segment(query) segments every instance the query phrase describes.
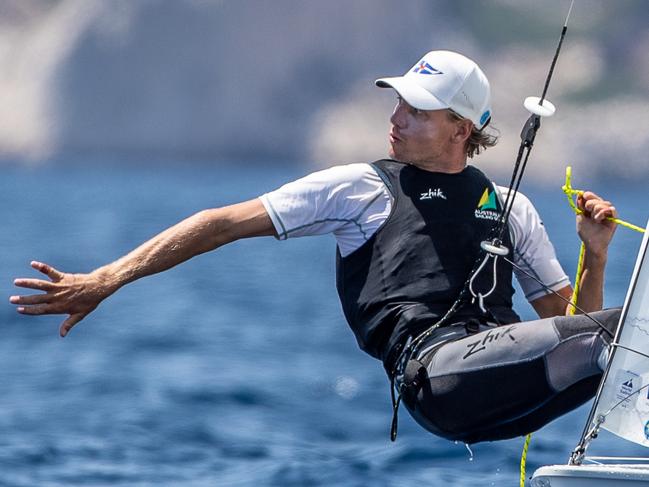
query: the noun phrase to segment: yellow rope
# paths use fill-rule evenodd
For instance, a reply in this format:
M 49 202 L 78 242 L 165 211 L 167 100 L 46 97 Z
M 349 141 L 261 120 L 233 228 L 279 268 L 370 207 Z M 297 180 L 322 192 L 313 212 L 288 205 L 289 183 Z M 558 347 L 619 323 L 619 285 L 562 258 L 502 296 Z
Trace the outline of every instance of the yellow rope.
M 562 187 L 563 192 L 566 194 L 569 203 L 574 212 L 578 214 L 584 213 L 576 205 L 573 199 L 573 197 L 584 193 L 584 191 L 572 188 L 571 181 L 571 168 L 569 165 L 566 169 L 566 176 L 565 183 Z M 607 217 L 607 219 L 627 228 L 643 233 L 646 232 L 644 228 L 635 225 L 617 218 Z
M 527 454 L 532 435 L 531 433 L 526 436 L 524 444 L 521 458 L 520 471 L 520 487 L 524 487 L 525 483 L 526 461 Z
M 583 242 L 581 244 L 577 267 L 573 292 L 570 300 L 572 304 L 568 311 L 568 315 L 574 315 L 576 311 L 575 305 L 577 304 L 583 270 L 585 251 L 585 246 Z M 565 183 L 562 189 L 566 195 L 569 203 L 575 214 L 580 214 L 584 212 L 578 208 L 573 197 L 583 194 L 584 190 L 573 189 L 571 183 L 571 166 L 566 167 L 566 176 Z M 528 434 L 525 439 L 520 464 L 520 487 L 525 487 L 526 460 L 529 446 L 531 439 L 531 434 Z M 617 218 L 609 217 L 607 219 L 627 228 L 643 233 L 646 231 L 642 228 Z
M 580 248 L 577 267 L 574 284 L 573 292 L 570 300 L 572 304 L 568 311 L 568 315 L 574 315 L 576 312 L 575 304 L 576 306 L 580 289 L 580 284 L 583 271 L 583 266 L 585 254 L 585 246 L 582 241 Z

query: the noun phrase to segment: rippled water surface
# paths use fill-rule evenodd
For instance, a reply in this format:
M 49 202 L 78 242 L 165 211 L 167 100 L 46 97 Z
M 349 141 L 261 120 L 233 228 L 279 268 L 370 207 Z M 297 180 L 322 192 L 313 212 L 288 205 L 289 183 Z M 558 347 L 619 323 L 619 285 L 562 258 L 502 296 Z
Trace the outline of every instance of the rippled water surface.
M 473 445 L 473 460 L 464 445 L 447 442 L 422 431 L 402 409 L 398 442 L 390 443 L 388 433 L 391 414 L 388 385 L 380 364 L 358 350 L 340 310 L 334 286 L 334 242 L 331 236 L 278 242 L 271 237 L 240 242 L 120 290 L 64 340 L 57 337 L 61 317 L 22 317 L 8 303 L 13 277 L 34 275 L 27 263 L 38 258 L 70 272 L 85 272 L 114 259 L 174 222 L 199 210 L 252 198 L 302 174 L 306 170 L 274 165 L 240 166 L 180 165 L 164 168 L 135 164 L 129 167 L 105 165 L 100 167 L 62 166 L 26 169 L 3 168 L 0 174 L 0 287 L 3 334 L 0 346 L 0 486 L 87 486 L 334 485 L 357 486 L 456 485 L 517 485 L 521 439 Z M 543 190 L 529 187 L 524 190 L 536 202 L 568 272 L 573 274 L 578 249 L 573 220 L 559 189 Z M 529 472 L 543 463 L 564 463 L 581 430 L 587 409 L 583 408 L 556 421 L 534 436 L 529 455 Z M 640 240 L 636 234 L 621 228 L 613 245 L 607 278 L 607 304 L 614 305 L 622 301 Z M 648 213 L 643 189 L 590 181 L 591 185 L 614 200 L 622 216 L 644 226 Z M 644 454 L 604 434 L 592 453 Z M 534 316 L 519 298 L 519 308 L 527 319 Z M 586 175 L 575 175 L 575 184 L 586 181 Z

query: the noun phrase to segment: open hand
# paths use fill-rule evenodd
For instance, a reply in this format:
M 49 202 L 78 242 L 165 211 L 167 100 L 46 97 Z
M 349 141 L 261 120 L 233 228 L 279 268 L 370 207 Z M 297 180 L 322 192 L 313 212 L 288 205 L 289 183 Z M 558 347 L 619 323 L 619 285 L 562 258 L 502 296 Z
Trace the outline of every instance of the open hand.
M 46 280 L 27 278 L 19 278 L 14 280 L 14 284 L 19 287 L 43 291 L 43 293 L 10 297 L 10 303 L 18 305 L 17 312 L 27 315 L 64 314 L 70 315 L 62 324 L 59 331 L 61 336 L 65 337 L 73 326 L 82 320 L 100 304 L 100 302 L 111 294 L 95 274 L 75 274 L 63 273 L 44 263 L 33 261 L 30 266 L 46 275 L 51 280 Z
M 599 255 L 605 255 L 609 244 L 617 226 L 615 222 L 609 220 L 609 218 L 617 218 L 617 211 L 610 201 L 604 200 L 593 192 L 587 191 L 579 195 L 577 199 L 577 206 L 583 213 L 577 216 L 577 232 L 589 251 L 593 252 Z

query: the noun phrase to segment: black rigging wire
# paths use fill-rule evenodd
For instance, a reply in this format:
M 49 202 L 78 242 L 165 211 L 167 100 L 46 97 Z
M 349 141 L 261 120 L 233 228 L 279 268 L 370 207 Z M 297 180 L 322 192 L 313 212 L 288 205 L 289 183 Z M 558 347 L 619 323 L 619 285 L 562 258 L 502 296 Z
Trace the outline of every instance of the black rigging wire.
M 533 113 L 526 122 L 521 132 L 521 142 L 510 182 L 507 196 L 501 216 L 497 224 L 496 231 L 497 237 L 493 243 L 500 246 L 511 212 L 516 194 L 522 180 L 536 135 L 541 125 L 541 119 L 540 115 Z M 550 67 L 544 85 L 541 97 L 538 102 L 538 106 L 542 107 L 545 100 L 558 58 L 567 30 L 567 25 L 574 2 L 573 0 L 570 5 Z
M 553 290 L 539 279 L 531 273 L 526 270 L 522 267 L 516 264 L 505 256 L 502 258 L 509 263 L 515 268 L 537 282 L 545 289 L 557 296 L 562 300 L 582 313 L 586 317 L 592 321 L 612 338 L 614 337 L 614 333 L 609 330 L 597 319 L 590 315 L 590 313 L 584 310 L 575 303 L 573 303 L 570 299 L 566 298 L 557 292 Z

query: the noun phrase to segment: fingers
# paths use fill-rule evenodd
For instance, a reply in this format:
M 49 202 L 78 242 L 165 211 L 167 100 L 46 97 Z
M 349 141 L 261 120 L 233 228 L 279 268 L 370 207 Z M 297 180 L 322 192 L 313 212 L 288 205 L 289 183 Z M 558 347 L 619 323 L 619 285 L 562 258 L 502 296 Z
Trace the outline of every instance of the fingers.
M 579 208 L 585 211 L 589 211 L 588 206 L 589 202 L 600 200 L 603 200 L 598 195 L 590 191 L 584 191 L 579 194 L 577 198 L 577 203 Z
M 600 196 L 595 193 L 591 191 L 585 191 L 581 193 L 581 195 L 585 200 L 596 199 L 602 199 Z
M 36 261 L 32 261 L 30 265 L 36 270 L 37 270 L 48 276 L 52 281 L 57 282 L 63 278 L 63 273 L 62 273 L 51 266 L 47 264 L 40 262 Z
M 46 291 L 50 291 L 56 288 L 55 283 L 63 279 L 65 274 L 59 271 L 47 264 L 33 260 L 30 264 L 32 268 L 48 276 L 51 280 L 51 282 L 46 280 L 26 278 L 19 278 L 14 280 L 14 285 L 27 288 Z
M 20 306 L 15 310 L 19 313 L 27 315 L 31 315 L 54 314 L 61 313 L 60 311 L 56 311 L 52 309 L 51 305 L 47 304 L 35 304 L 37 305 L 25 306 Z
M 70 299 L 64 298 L 60 291 L 71 289 L 70 283 L 74 283 L 74 276 L 70 276 L 69 282 L 64 280 L 68 276 L 49 265 L 38 261 L 32 261 L 30 264 L 32 268 L 46 275 L 51 281 L 39 279 L 19 278 L 14 280 L 14 286 L 45 292 L 43 294 L 25 295 L 15 295 L 10 297 L 10 303 L 19 305 L 15 311 L 27 315 L 62 314 L 81 307 L 86 309 L 86 311 L 70 314 L 66 320 L 61 324 L 59 331 L 61 337 L 65 337 L 73 327 L 97 306 L 82 306 L 72 305 Z
M 612 206 L 610 202 L 605 202 L 608 206 L 597 209 L 594 213 L 593 218 L 597 221 L 603 221 L 609 218 L 617 218 L 617 211 L 614 206 Z
M 602 200 L 592 200 L 586 203 L 587 210 L 590 214 L 591 218 L 598 222 L 602 222 L 607 218 L 614 218 L 618 215 L 614 206 L 613 207 L 611 202 Z
M 87 315 L 83 313 L 78 313 L 69 316 L 62 324 L 59 331 L 61 337 L 65 337 L 74 326 L 84 318 Z
M 33 268 L 47 275 L 54 282 L 39 279 L 27 278 L 19 278 L 14 280 L 14 285 L 18 287 L 22 287 L 36 290 L 49 291 L 56 289 L 55 283 L 61 280 L 65 275 L 47 264 L 34 261 L 30 263 Z
M 56 285 L 52 282 L 38 279 L 24 278 L 19 278 L 14 280 L 14 286 L 38 290 L 47 291 L 51 291 L 56 289 Z
M 49 303 L 52 298 L 52 294 L 34 294 L 36 295 L 12 296 L 10 297 L 10 301 L 12 304 L 29 305 L 40 304 L 45 303 Z
M 590 191 L 586 191 L 578 196 L 577 203 L 578 207 L 583 210 L 586 216 L 598 222 L 602 222 L 608 218 L 617 218 L 617 211 L 610 201 L 604 200 L 596 194 Z

